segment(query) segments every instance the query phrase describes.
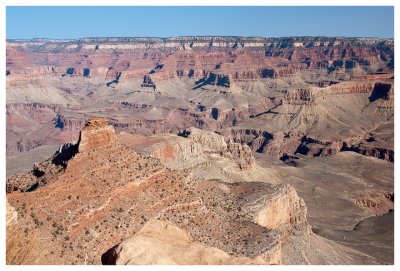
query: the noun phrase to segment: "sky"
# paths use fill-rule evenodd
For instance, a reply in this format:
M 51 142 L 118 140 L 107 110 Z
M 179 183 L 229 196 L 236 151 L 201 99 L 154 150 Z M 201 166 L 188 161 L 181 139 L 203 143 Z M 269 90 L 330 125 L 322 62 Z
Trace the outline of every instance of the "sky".
M 334 36 L 394 38 L 394 7 L 364 7 L 338 6 L 302 7 L 289 6 L 285 7 L 230 7 L 226 6 L 220 7 L 131 7 L 90 6 L 46 7 L 8 6 L 6 10 L 6 35 L 8 39 L 27 39 L 38 38 L 71 39 L 86 37 L 163 37 L 186 36 L 252 36 L 273 37 L 296 36 Z

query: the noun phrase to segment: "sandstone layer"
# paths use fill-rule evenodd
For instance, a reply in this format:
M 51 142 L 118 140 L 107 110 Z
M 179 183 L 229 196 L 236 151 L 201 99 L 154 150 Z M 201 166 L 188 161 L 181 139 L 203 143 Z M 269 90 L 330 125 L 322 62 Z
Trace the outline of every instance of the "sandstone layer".
M 159 226 L 165 224 L 180 241 L 175 246 L 192 246 L 193 255 L 208 253 L 201 263 L 366 264 L 392 264 L 394 252 L 394 39 L 369 38 L 299 37 L 268 38 L 257 37 L 174 37 L 170 38 L 83 38 L 76 40 L 8 40 L 6 46 L 6 108 L 7 200 L 18 214 L 18 242 L 28 243 L 29 236 L 37 236 L 31 246 L 43 253 L 20 258 L 24 263 L 99 264 L 105 251 L 114 251 L 112 262 L 153 263 L 158 254 L 145 259 L 137 254 L 144 241 L 151 247 L 160 242 Z M 166 263 L 188 263 L 176 259 L 172 245 L 161 251 Z M 155 234 L 151 239 L 143 233 Z
M 287 185 L 276 185 L 265 182 L 249 182 L 225 183 L 219 180 L 205 180 L 194 177 L 190 170 L 171 170 L 162 165 L 159 159 L 138 154 L 118 141 L 114 131 L 104 119 L 92 119 L 81 132 L 80 140 L 73 148 L 77 151 L 72 155 L 62 156 L 63 169 L 55 173 L 50 170 L 57 159 L 37 165 L 44 174 L 36 179 L 45 177 L 49 181 L 24 193 L 14 192 L 8 194 L 7 199 L 20 215 L 18 222 L 25 231 L 47 240 L 45 245 L 40 243 L 42 254 L 36 263 L 69 264 L 86 263 L 98 265 L 103 257 L 103 263 L 166 263 L 170 264 L 229 263 L 280 264 L 292 256 L 281 252 L 282 247 L 299 245 L 299 239 L 291 243 L 290 235 L 303 236 L 302 242 L 313 234 L 307 221 L 307 209 L 293 188 Z M 345 262 L 357 262 L 356 254 L 366 263 L 373 263 L 374 259 L 354 251 Z M 162 241 L 166 247 L 162 250 L 155 250 L 144 257 L 143 252 Z M 176 252 L 184 247 L 188 257 L 181 261 L 176 259 Z M 170 228 L 167 235 L 160 236 L 160 229 Z M 54 156 L 66 154 L 68 147 Z M 324 263 L 323 254 L 315 256 Z M 173 238 L 165 245 L 163 238 Z M 122 240 L 132 238 L 119 245 Z M 201 253 L 201 259 L 195 257 Z
M 353 127 L 352 135 L 367 132 L 393 116 L 393 40 L 384 39 L 307 37 L 287 38 L 206 37 L 176 37 L 172 38 L 84 38 L 77 40 L 53 40 L 39 39 L 28 41 L 8 40 L 7 48 L 7 155 L 11 156 L 43 146 L 78 140 L 79 132 L 89 118 L 112 116 L 114 126 L 117 130 L 147 135 L 174 132 L 193 127 L 226 133 L 226 129 L 238 126 L 244 129 L 258 129 L 273 135 L 276 130 L 293 133 L 297 137 L 314 136 L 316 140 L 326 140 L 325 135 L 332 131 L 337 131 L 335 140 L 343 140 L 341 133 Z M 384 159 L 393 160 L 390 147 L 370 148 L 351 146 L 349 150 Z M 269 141 L 253 142 L 258 151 L 275 156 L 293 155 L 293 151 L 277 154 L 264 149 Z M 355 104 L 358 111 L 348 110 L 347 104 L 330 106 L 340 96 Z M 379 116 L 368 123 L 357 120 L 366 112 Z M 322 134 L 315 135 L 315 131 L 322 132 L 328 120 L 332 129 Z M 342 115 L 342 108 L 346 115 L 355 114 L 355 122 Z M 266 122 L 272 122 L 276 128 L 262 126 Z M 328 148 L 322 147 L 322 152 L 331 153 Z M 369 101 L 363 101 L 368 94 Z

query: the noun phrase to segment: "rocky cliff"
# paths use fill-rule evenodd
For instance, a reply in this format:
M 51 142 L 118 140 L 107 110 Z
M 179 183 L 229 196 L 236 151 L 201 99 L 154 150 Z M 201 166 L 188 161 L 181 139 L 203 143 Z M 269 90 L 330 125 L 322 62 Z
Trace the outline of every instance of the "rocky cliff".
M 107 119 L 91 119 L 81 131 L 78 144 L 79 144 L 78 152 L 84 152 L 89 150 L 103 148 L 108 146 L 114 143 L 116 139 L 115 131 L 113 127 L 109 125 Z
M 194 254 L 215 252 L 218 256 L 209 258 L 210 263 L 222 262 L 271 263 L 377 263 L 373 258 L 338 245 L 345 233 L 352 247 L 376 258 L 383 263 L 392 263 L 389 231 L 390 227 L 385 228 L 384 239 L 379 240 L 381 230 L 365 235 L 362 224 L 354 230 L 355 224 L 369 215 L 380 215 L 364 222 L 386 221 L 393 206 L 393 189 L 389 186 L 381 190 L 381 179 L 390 184 L 394 158 L 394 45 L 391 39 L 304 37 L 271 38 L 251 37 L 176 37 L 172 38 L 85 38 L 77 40 L 53 40 L 7 41 L 6 71 L 7 173 L 11 164 L 15 169 L 21 164 L 30 165 L 6 180 L 7 198 L 18 213 L 21 228 L 47 241 L 38 263 L 100 263 L 100 255 L 129 238 L 133 238 L 121 252 L 121 262 L 127 262 L 129 247 L 136 249 L 148 240 L 150 249 L 160 237 L 157 227 L 165 225 L 182 237 L 176 245 L 191 246 Z M 44 162 L 37 154 L 45 148 L 55 154 Z M 172 245 L 153 257 L 168 257 L 174 250 Z M 370 173 L 377 168 L 380 174 L 369 188 Z M 335 157 L 348 158 L 342 167 L 335 167 Z M 320 227 L 310 233 L 307 220 Z M 307 208 L 294 189 L 281 183 L 293 185 L 307 204 Z M 156 237 L 146 239 L 142 233 L 154 233 Z M 184 263 L 171 254 L 170 262 Z M 145 261 L 136 255 L 131 262 Z
M 231 141 L 225 142 L 224 137 L 212 132 L 203 131 L 194 127 L 184 130 L 179 133 L 181 136 L 189 138 L 192 141 L 201 145 L 203 152 L 209 154 L 218 154 L 224 157 L 230 158 L 234 160 L 237 164 L 241 170 L 246 170 L 251 169 L 254 163 L 254 159 L 252 156 L 251 149 L 246 145 L 235 143 Z
M 20 74 L 54 74 L 66 76 L 99 76 L 117 81 L 143 77 L 151 72 L 158 79 L 167 79 L 185 76 L 186 77 L 205 78 L 208 83 L 229 87 L 232 80 L 252 80 L 262 78 L 273 78 L 292 75 L 299 71 L 307 69 L 323 68 L 332 70 L 341 69 L 349 69 L 360 66 L 365 67 L 384 61 L 390 65 L 393 61 L 393 40 L 387 39 L 336 38 L 316 37 L 276 38 L 227 37 L 177 37 L 173 38 L 84 38 L 72 41 L 52 40 L 37 40 L 27 41 L 7 40 L 7 76 L 12 76 Z M 67 53 L 63 58 L 58 57 L 63 53 Z M 277 61 L 284 62 L 276 66 Z M 224 71 L 222 75 L 218 70 Z
M 56 157 L 35 167 L 41 173 L 34 178 L 47 178 L 47 182 L 24 193 L 14 192 L 7 195 L 8 201 L 21 216 L 20 225 L 38 236 L 48 240 L 37 263 L 68 264 L 74 263 L 149 264 L 161 263 L 168 264 L 237 264 L 241 263 L 266 264 L 278 264 L 291 255 L 282 254 L 281 247 L 295 245 L 287 238 L 294 234 L 306 237 L 312 235 L 306 219 L 307 209 L 292 187 L 283 185 L 274 185 L 263 182 L 250 182 L 229 184 L 218 180 L 204 180 L 194 177 L 190 170 L 172 170 L 164 168 L 158 159 L 137 154 L 125 145 L 119 142 L 113 130 L 104 119 L 91 119 L 82 131 L 80 141 L 75 146 L 76 152 L 72 155 Z M 190 135 L 207 144 L 210 152 L 228 150 L 227 144 L 217 135 L 209 139 L 193 129 Z M 65 165 L 62 171 L 55 173 L 51 170 L 60 163 Z M 178 251 L 189 254 L 184 258 L 177 256 Z M 67 148 L 57 155 L 67 155 Z M 222 149 L 217 143 L 223 144 Z
M 270 123 L 277 122 L 277 127 L 287 127 L 280 132 L 298 134 L 290 139 L 300 138 L 312 130 L 317 130 L 331 119 L 336 120 L 329 125 L 339 133 L 347 128 L 344 124 L 352 121 L 341 115 L 342 111 L 352 111 L 346 102 L 341 102 L 345 110 L 338 110 L 339 105 L 329 107 L 334 96 L 348 94 L 348 99 L 357 103 L 366 95 L 379 113 L 375 115 L 382 121 L 392 114 L 394 90 L 393 85 L 393 40 L 385 39 L 308 37 L 268 38 L 256 37 L 177 37 L 173 38 L 84 38 L 77 40 L 52 40 L 40 39 L 28 41 L 8 40 L 7 48 L 7 156 L 13 156 L 20 152 L 26 152 L 40 146 L 78 140 L 79 131 L 91 116 L 110 117 L 117 132 L 139 133 L 145 135 L 176 132 L 191 127 L 226 133 L 225 129 L 241 125 L 245 129 L 257 129 L 273 135 L 273 129 L 264 129 L 261 124 L 247 126 L 248 122 Z M 268 141 L 260 137 L 250 146 L 253 151 L 266 149 Z M 364 121 L 349 126 L 357 126 L 363 131 L 371 129 Z M 288 153 L 274 150 L 283 144 L 269 145 L 272 150 L 264 153 Z M 359 151 L 376 156 L 379 151 Z M 359 119 L 360 111 L 348 113 Z M 290 148 L 295 144 L 289 141 Z M 375 126 L 380 124 L 373 120 Z

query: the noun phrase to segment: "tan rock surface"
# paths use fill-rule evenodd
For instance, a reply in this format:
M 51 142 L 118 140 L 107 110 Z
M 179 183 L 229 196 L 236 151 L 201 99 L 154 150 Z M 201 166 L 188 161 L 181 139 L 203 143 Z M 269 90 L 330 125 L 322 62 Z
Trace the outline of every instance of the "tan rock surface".
M 118 140 L 129 146 L 135 151 L 144 155 L 148 155 L 159 158 L 162 163 L 173 169 L 190 169 L 198 178 L 213 179 L 219 179 L 228 182 L 261 181 L 271 183 L 279 183 L 281 178 L 272 170 L 263 168 L 256 164 L 250 148 L 246 145 L 229 141 L 226 144 L 224 137 L 215 133 L 194 128 L 190 128 L 179 133 L 180 136 L 169 134 L 154 135 L 147 137 L 124 133 L 118 134 Z M 189 135 L 193 130 L 194 136 Z M 218 144 L 222 144 L 222 146 L 217 147 Z
M 255 215 L 254 222 L 269 229 L 273 230 L 279 227 L 287 227 L 293 225 L 297 227 L 304 226 L 306 225 L 307 221 L 306 217 L 307 213 L 306 206 L 303 200 L 299 198 L 294 188 L 289 186 L 284 186 L 276 195 L 271 198 L 269 198 L 267 203 L 265 203 L 263 208 Z
M 133 237 L 129 238 L 110 250 L 103 257 L 103 264 L 131 265 L 154 264 L 168 265 L 172 264 L 195 265 L 244 264 L 269 264 L 259 256 L 254 258 L 240 257 L 231 257 L 225 252 L 215 247 L 211 247 L 194 240 L 192 236 L 186 231 L 169 222 L 156 220 L 147 222 Z M 281 259 L 272 259 L 272 263 L 279 263 Z

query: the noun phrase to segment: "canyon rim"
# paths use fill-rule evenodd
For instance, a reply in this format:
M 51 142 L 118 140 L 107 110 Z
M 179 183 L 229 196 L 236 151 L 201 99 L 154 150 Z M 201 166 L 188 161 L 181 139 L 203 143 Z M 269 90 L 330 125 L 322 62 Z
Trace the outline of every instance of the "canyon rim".
M 241 35 L 234 36 L 212 35 L 185 36 L 177 35 L 169 37 L 82 37 L 67 39 L 37 38 L 28 39 L 8 38 L 6 42 L 6 231 L 6 264 L 11 265 L 144 265 L 152 264 L 161 265 L 304 265 L 394 265 L 394 39 L 382 37 L 322 36 L 317 35 L 277 37 Z

